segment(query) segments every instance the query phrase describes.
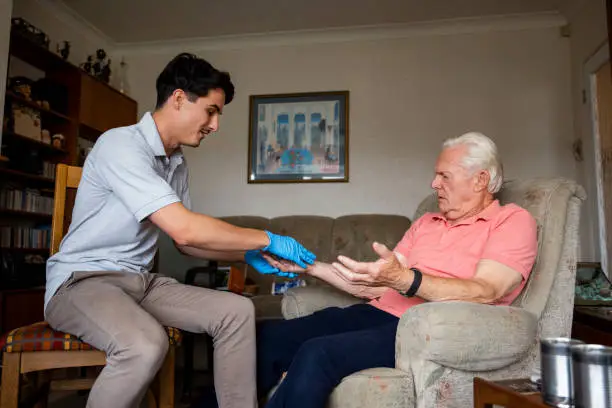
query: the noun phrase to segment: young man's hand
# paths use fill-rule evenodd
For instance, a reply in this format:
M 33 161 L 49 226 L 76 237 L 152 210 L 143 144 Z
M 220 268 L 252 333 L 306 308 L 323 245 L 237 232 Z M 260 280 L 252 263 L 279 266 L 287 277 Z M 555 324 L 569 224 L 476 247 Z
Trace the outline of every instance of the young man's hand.
M 280 269 L 272 265 L 265 259 L 260 250 L 252 250 L 246 252 L 244 258 L 245 262 L 251 266 L 255 269 L 260 273 L 265 274 L 274 274 L 283 277 L 293 278 L 297 276 L 295 273 L 291 273 L 284 271 L 278 270 Z
M 292 262 L 304 268 L 308 265 L 312 265 L 316 259 L 316 256 L 301 245 L 298 241 L 293 238 L 274 234 L 268 231 L 265 231 L 269 238 L 270 243 L 262 250 Z

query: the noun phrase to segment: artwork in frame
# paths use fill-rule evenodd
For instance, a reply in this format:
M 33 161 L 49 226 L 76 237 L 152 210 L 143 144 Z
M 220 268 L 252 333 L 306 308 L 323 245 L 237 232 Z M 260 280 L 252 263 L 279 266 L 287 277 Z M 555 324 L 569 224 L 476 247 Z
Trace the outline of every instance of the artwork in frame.
M 301 182 L 348 182 L 349 91 L 330 91 L 292 94 L 258 95 L 250 96 L 250 115 L 248 161 L 248 183 Z

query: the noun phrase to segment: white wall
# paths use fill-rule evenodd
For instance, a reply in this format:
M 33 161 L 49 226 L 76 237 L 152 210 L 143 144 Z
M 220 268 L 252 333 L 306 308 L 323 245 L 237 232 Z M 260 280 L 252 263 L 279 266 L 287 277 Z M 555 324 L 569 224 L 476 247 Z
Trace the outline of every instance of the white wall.
M 4 107 L 6 81 L 5 80 L 7 74 L 8 64 L 8 59 L 10 32 L 13 3 L 12 0 L 0 0 L 0 106 Z M 0 146 L 2 139 L 2 127 L 4 108 L 0 112 Z
M 422 198 L 429 193 L 434 161 L 443 139 L 472 130 L 482 131 L 498 142 L 508 178 L 544 176 L 576 177 L 571 150 L 572 132 L 569 40 L 560 36 L 558 27 L 514 29 L 413 36 L 408 38 L 320 44 L 301 44 L 217 50 L 209 49 L 198 53 L 219 68 L 230 71 L 237 89 L 236 100 L 225 109 L 220 131 L 196 149 L 185 150 L 190 169 L 192 201 L 196 210 L 215 216 L 252 214 L 270 217 L 291 214 L 313 214 L 335 216 L 354 213 L 387 213 L 411 216 Z M 350 183 L 261 185 L 247 185 L 248 96 L 254 94 L 312 91 L 350 90 Z M 130 86 L 142 112 L 153 108 L 155 100 L 155 78 L 166 62 L 184 48 L 178 46 L 122 50 L 130 66 Z M 185 267 L 184 262 L 166 243 L 162 253 L 162 268 L 166 274 Z
M 589 85 L 585 83 L 584 64 L 605 42 L 607 37 L 606 10 L 605 0 L 568 0 L 563 11 L 570 24 L 570 29 L 572 89 L 573 127 L 576 139 L 582 140 L 584 148 L 585 160 L 577 164 L 577 181 L 586 188 L 588 198 L 582 208 L 581 223 L 581 254 L 580 259 L 586 261 L 600 261 L 600 252 L 599 247 L 596 191 L 594 147 L 592 134 L 591 114 L 587 105 L 583 100 L 583 91 L 587 89 Z

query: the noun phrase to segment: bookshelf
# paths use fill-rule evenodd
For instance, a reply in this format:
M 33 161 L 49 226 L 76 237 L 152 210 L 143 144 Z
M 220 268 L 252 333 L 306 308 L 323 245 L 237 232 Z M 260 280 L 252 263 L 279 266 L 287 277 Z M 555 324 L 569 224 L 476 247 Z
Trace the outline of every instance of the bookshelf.
M 30 311 L 19 310 L 19 320 L 10 317 L 25 304 L 41 305 L 45 280 L 45 262 L 49 255 L 50 231 L 52 215 L 55 166 L 59 163 L 82 165 L 84 146 L 91 146 L 104 131 L 114 127 L 134 124 L 137 120 L 137 102 L 88 74 L 51 51 L 32 42 L 15 31 L 10 34 L 9 59 L 0 155 L 0 334 L 18 325 L 28 324 L 42 319 L 42 307 L 32 307 Z M 10 86 L 15 77 L 26 77 L 31 83 L 32 94 Z M 75 195 L 67 199 L 67 208 L 71 208 Z

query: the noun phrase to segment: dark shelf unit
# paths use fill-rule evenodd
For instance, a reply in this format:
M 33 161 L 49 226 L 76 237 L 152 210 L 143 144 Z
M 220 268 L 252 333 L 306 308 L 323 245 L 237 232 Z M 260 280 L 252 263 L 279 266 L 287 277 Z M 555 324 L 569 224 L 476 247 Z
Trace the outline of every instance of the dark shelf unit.
M 2 123 L 2 150 L 0 154 L 0 184 L 26 190 L 35 189 L 48 198 L 53 195 L 54 179 L 41 175 L 42 160 L 53 164 L 62 163 L 73 165 L 80 165 L 79 137 L 95 142 L 102 133 L 111 128 L 134 124 L 137 119 L 137 103 L 131 98 L 119 92 L 103 82 L 91 76 L 53 52 L 32 42 L 13 30 L 10 36 L 9 55 L 43 72 L 46 80 L 65 89 L 65 103 L 54 105 L 52 100 L 48 109 L 34 100 L 29 100 L 7 88 L 5 96 L 5 112 L 10 112 L 13 104 L 24 106 L 40 113 L 42 129 L 48 129 L 51 136 L 60 132 L 64 137 L 64 145 L 60 149 L 36 139 L 21 135 L 6 127 L 8 123 Z M 18 269 L 19 274 L 33 273 L 31 278 L 20 281 L 0 279 L 0 333 L 19 326 L 43 320 L 42 309 L 44 290 L 44 265 L 42 271 L 28 272 L 32 269 Z M 0 209 L 0 226 L 23 226 L 28 229 L 51 225 L 52 214 Z M 0 247 L 0 253 L 7 253 L 17 258 L 34 255 L 49 257 L 49 249 L 9 247 L 5 248 Z M 32 156 L 41 161 L 31 166 Z M 70 211 L 72 202 L 67 202 L 66 212 Z

